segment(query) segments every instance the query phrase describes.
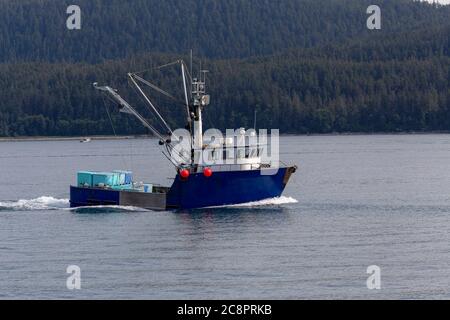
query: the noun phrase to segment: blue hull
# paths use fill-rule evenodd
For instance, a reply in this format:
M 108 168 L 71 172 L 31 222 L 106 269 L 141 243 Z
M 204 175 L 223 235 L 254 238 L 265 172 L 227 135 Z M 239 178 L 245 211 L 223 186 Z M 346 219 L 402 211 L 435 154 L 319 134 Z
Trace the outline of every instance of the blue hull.
M 262 200 L 281 196 L 288 179 L 287 175 L 289 168 L 280 168 L 275 175 L 261 175 L 261 170 L 215 172 L 210 178 L 206 177 L 201 173 L 192 174 L 188 179 L 183 180 L 178 174 L 168 194 L 167 201 L 168 207 L 188 209 L 227 205 L 244 203 Z
M 279 169 L 275 175 L 262 175 L 260 170 L 214 172 L 211 177 L 206 177 L 201 173 L 191 174 L 188 179 L 182 179 L 178 174 L 173 184 L 167 193 L 156 195 L 160 197 L 164 197 L 163 201 L 158 198 L 158 206 L 153 204 L 155 200 L 151 194 L 147 195 L 137 192 L 133 193 L 120 191 L 94 188 L 87 188 L 71 187 L 70 203 L 72 207 L 100 205 L 136 205 L 155 209 L 162 205 L 161 210 L 170 209 L 189 209 L 238 204 L 262 200 L 281 196 L 291 175 L 295 171 L 295 167 L 285 167 Z M 139 203 L 133 204 L 134 199 L 139 196 Z

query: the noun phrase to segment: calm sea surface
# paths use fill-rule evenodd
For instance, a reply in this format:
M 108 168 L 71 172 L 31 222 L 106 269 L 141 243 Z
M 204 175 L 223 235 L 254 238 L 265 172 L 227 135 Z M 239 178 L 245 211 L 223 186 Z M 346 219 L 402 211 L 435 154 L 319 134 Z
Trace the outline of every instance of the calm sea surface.
M 450 135 L 375 135 L 371 136 L 299 136 L 281 137 L 282 160 L 300 166 L 282 198 L 242 207 L 199 210 L 188 212 L 154 212 L 129 208 L 105 208 L 92 211 L 72 211 L 67 208 L 69 185 L 75 182 L 75 173 L 79 170 L 131 169 L 140 180 L 170 185 L 174 170 L 160 153 L 155 140 L 95 141 L 83 144 L 75 141 L 23 142 L 0 142 L 0 298 L 133 298 L 200 299 L 204 298 L 299 299 L 367 298 L 372 299 L 450 298 Z M 66 269 L 70 264 L 81 267 L 81 290 L 68 290 L 66 286 Z M 381 290 L 367 290 L 367 268 L 370 264 L 381 267 Z

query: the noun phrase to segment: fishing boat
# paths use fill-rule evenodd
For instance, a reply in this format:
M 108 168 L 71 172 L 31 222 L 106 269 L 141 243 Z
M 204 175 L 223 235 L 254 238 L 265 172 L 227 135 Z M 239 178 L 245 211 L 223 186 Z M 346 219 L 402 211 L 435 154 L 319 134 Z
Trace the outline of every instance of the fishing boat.
M 198 78 L 192 78 L 192 62 L 190 70 L 182 59 L 160 67 L 177 66 L 182 78 L 183 98 L 177 98 L 143 77 L 141 73 L 128 73 L 129 80 L 148 105 L 166 132 L 162 133 L 143 116 L 114 89 L 109 86 L 100 86 L 94 82 L 93 87 L 118 104 L 120 112 L 133 116 L 157 138 L 163 153 L 174 168 L 175 177 L 171 186 L 164 186 L 148 183 L 134 182 L 132 172 L 118 170 L 111 172 L 102 172 L 82 171 L 77 173 L 77 185 L 70 186 L 70 206 L 74 207 L 115 205 L 140 207 L 153 210 L 167 210 L 192 209 L 240 204 L 278 197 L 282 194 L 292 175 L 296 170 L 297 166 L 280 165 L 280 161 L 272 161 L 264 156 L 269 148 L 267 142 L 261 143 L 255 130 L 237 129 L 232 136 L 208 138 L 204 137 L 202 118 L 202 112 L 210 103 L 210 96 L 206 94 L 206 70 L 201 70 Z M 143 89 L 143 84 L 184 106 L 187 114 L 186 136 L 181 139 L 169 126 L 148 95 Z

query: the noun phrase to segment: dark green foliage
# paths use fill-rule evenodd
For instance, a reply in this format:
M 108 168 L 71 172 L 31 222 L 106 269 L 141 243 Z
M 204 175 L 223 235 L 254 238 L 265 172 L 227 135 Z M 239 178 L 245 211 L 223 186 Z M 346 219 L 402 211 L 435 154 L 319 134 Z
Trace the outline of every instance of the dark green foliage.
M 358 0 L 284 0 L 280 1 L 216 0 L 129 0 L 77 0 L 83 11 L 83 30 L 70 32 L 65 29 L 65 9 L 70 1 L 32 0 L 10 1 L 0 0 L 0 96 L 0 136 L 113 134 L 103 97 L 92 88 L 92 82 L 106 83 L 118 88 L 120 92 L 150 118 L 148 110 L 127 83 L 126 72 L 146 69 L 178 59 L 192 47 L 203 56 L 204 65 L 210 70 L 209 85 L 212 101 L 205 113 L 205 125 L 222 129 L 252 125 L 254 110 L 258 110 L 258 127 L 279 128 L 286 133 L 366 132 L 450 130 L 450 7 L 438 7 L 406 0 L 376 1 L 382 7 L 383 27 L 382 31 L 368 31 L 365 26 L 367 16 L 365 10 L 372 1 Z M 106 104 L 117 134 L 146 133 L 130 116 L 118 113 L 108 100 Z M 144 75 L 181 97 L 181 83 L 176 68 L 162 72 L 149 71 Z M 173 127 L 184 127 L 184 107 L 157 96 L 156 101 Z
M 86 62 L 98 62 L 107 59 L 122 58 L 142 52 L 160 52 L 181 53 L 193 49 L 200 55 L 211 58 L 243 58 L 256 55 L 272 54 L 284 49 L 313 47 L 330 42 L 338 43 L 350 38 L 359 38 L 370 34 L 366 27 L 366 8 L 372 4 L 379 4 L 383 10 L 383 33 L 388 34 L 411 27 L 439 25 L 448 21 L 450 9 L 435 10 L 431 5 L 415 4 L 410 0 L 241 0 L 79 0 L 0 0 L 0 62 L 15 60 Z M 71 4 L 78 4 L 82 10 L 82 30 L 73 32 L 66 29 L 66 7 Z

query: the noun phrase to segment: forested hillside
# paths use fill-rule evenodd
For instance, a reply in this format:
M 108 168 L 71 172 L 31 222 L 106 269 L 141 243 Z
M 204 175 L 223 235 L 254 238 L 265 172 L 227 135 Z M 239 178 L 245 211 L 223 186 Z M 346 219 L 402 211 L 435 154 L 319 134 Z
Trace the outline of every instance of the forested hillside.
M 366 27 L 366 9 L 374 1 L 360 0 L 283 0 L 279 1 L 259 0 L 96 0 L 0 0 L 0 63 L 15 60 L 70 61 L 98 62 L 107 59 L 121 58 L 143 52 L 157 52 L 180 53 L 193 49 L 200 55 L 211 58 L 243 58 L 254 55 L 272 54 L 288 48 L 311 47 L 330 42 L 338 42 L 370 34 Z M 414 3 L 409 0 L 376 0 L 383 10 L 383 28 L 380 32 L 388 34 L 421 26 L 441 25 L 448 22 L 450 9 L 435 10 L 431 5 Z M 82 30 L 69 32 L 66 27 L 66 8 L 71 4 L 78 4 L 82 11 Z
M 191 47 L 210 71 L 209 80 L 212 102 L 205 114 L 205 125 L 222 128 L 252 125 L 254 111 L 258 110 L 258 127 L 280 128 L 285 133 L 361 132 L 450 130 L 450 6 L 442 7 L 405 0 L 375 1 L 382 9 L 382 30 L 370 31 L 366 29 L 366 7 L 374 1 L 356 0 L 283 0 L 279 1 L 217 0 L 132 0 L 128 1 L 108 0 L 55 1 L 47 0 L 0 1 L 0 136 L 112 134 L 112 130 L 102 97 L 91 87 L 94 81 L 111 84 L 144 112 L 143 104 L 127 83 L 126 73 L 153 67 L 183 57 Z M 142 133 L 140 126 L 127 116 L 114 111 L 114 106 L 107 102 L 117 133 Z M 181 83 L 174 69 L 164 73 L 149 71 L 144 75 L 180 95 Z M 83 26 L 81 31 L 69 31 L 65 28 L 66 6 L 75 2 L 82 8 Z M 158 97 L 154 97 L 174 127 L 184 126 L 184 109 Z

